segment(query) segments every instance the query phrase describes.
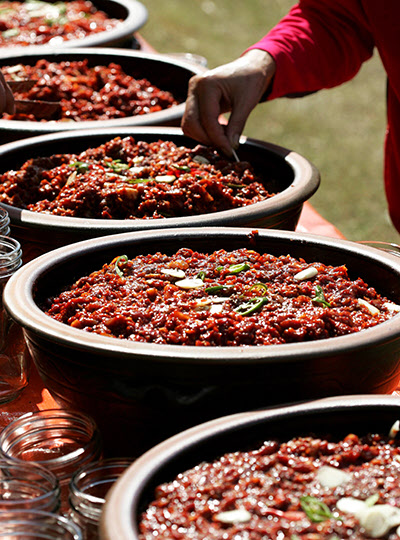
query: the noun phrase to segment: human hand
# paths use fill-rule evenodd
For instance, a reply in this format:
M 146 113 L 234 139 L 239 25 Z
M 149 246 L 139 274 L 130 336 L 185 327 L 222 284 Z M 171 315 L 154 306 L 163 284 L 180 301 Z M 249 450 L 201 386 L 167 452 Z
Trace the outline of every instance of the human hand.
M 13 94 L 10 88 L 6 82 L 3 75 L 0 70 L 0 113 L 6 112 L 12 115 L 15 111 L 15 104 Z
M 227 155 L 232 155 L 232 148 L 237 149 L 239 142 L 239 138 L 244 128 L 247 119 L 250 113 L 259 102 L 269 85 L 275 72 L 275 61 L 267 52 L 257 49 L 252 49 L 239 58 L 227 64 L 218 67 L 203 74 L 192 77 L 190 81 L 185 111 L 182 121 L 182 128 L 185 134 L 204 144 L 218 147 Z M 231 112 L 227 125 L 221 124 L 219 118 L 221 113 Z

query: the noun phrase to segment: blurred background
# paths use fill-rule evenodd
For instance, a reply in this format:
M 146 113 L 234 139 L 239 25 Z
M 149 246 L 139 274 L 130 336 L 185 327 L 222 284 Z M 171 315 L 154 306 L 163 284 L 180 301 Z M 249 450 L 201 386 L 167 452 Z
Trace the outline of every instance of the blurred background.
M 362 67 L 355 79 L 337 88 L 323 91 L 300 99 L 281 99 L 259 105 L 250 116 L 244 132 L 247 136 L 260 139 L 287 147 L 309 158 L 321 172 L 321 189 L 309 200 L 315 209 L 331 222 L 350 240 L 374 240 L 399 242 L 399 235 L 389 220 L 383 185 L 383 148 L 385 129 L 385 102 L 386 78 L 379 58 L 377 54 Z M 141 31 L 142 36 L 160 53 L 187 52 L 202 55 L 207 59 L 209 69 L 232 60 L 259 39 L 287 13 L 295 0 L 249 0 L 238 2 L 230 0 L 144 0 L 149 12 L 149 20 Z

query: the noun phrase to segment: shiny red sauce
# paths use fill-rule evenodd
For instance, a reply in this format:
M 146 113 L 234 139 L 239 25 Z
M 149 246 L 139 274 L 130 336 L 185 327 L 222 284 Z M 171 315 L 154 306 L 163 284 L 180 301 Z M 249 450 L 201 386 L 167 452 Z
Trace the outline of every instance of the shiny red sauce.
M 197 146 L 193 149 L 177 145 L 170 141 L 160 141 L 153 142 L 135 141 L 133 137 L 117 138 L 95 148 L 90 148 L 79 154 L 60 154 L 28 160 L 20 169 L 8 171 L 0 176 L 0 201 L 24 209 L 63 216 L 109 219 L 155 219 L 196 215 L 246 206 L 262 201 L 272 196 L 247 162 L 232 163 L 209 147 Z
M 210 463 L 204 462 L 189 470 L 178 475 L 175 479 L 156 488 L 155 499 L 141 515 L 139 527 L 141 540 L 159 539 L 192 540 L 336 540 L 342 539 L 363 540 L 371 537 L 372 530 L 364 528 L 357 517 L 345 511 L 338 501 L 347 497 L 369 502 L 370 506 L 390 505 L 400 510 L 400 450 L 398 441 L 377 435 L 361 437 L 351 434 L 337 442 L 327 438 L 301 437 L 284 442 L 269 439 L 257 450 L 229 453 Z M 344 479 L 329 486 L 320 478 L 321 466 L 345 472 Z M 393 525 L 381 538 L 395 540 L 397 525 Z M 232 510 L 239 510 L 235 517 Z
M 49 118 L 45 120 L 37 118 L 34 114 L 16 113 L 12 115 L 4 114 L 3 118 L 8 120 L 31 121 L 85 121 L 108 120 L 146 114 L 164 110 L 179 103 L 171 93 L 160 89 L 145 78 L 136 78 L 125 72 L 119 64 L 113 63 L 105 65 L 88 66 L 88 60 L 76 61 L 50 62 L 42 58 L 34 66 L 22 64 L 2 67 L 2 71 L 7 81 L 14 81 L 30 79 L 37 81 L 33 87 L 26 91 L 13 93 L 17 99 L 42 100 L 60 103 L 60 109 Z
M 48 44 L 55 46 L 60 45 L 65 41 L 75 39 L 81 39 L 97 33 L 113 29 L 123 21 L 111 18 L 105 13 L 95 7 L 93 3 L 88 0 L 77 0 L 50 2 L 45 2 L 41 0 L 28 0 L 24 2 L 4 0 L 0 2 L 0 47 L 9 47 Z
M 315 262 L 309 262 L 286 255 L 278 257 L 243 248 L 233 251 L 220 250 L 209 254 L 182 248 L 171 256 L 160 253 L 138 256 L 132 259 L 122 254 L 101 269 L 81 278 L 58 296 L 49 300 L 44 309 L 54 319 L 79 329 L 107 336 L 150 343 L 204 346 L 218 346 L 269 345 L 319 340 L 353 333 L 376 325 L 390 319 L 399 308 L 380 295 L 360 278 L 350 280 L 345 266 L 334 267 Z M 299 280 L 300 272 L 307 269 L 313 276 Z

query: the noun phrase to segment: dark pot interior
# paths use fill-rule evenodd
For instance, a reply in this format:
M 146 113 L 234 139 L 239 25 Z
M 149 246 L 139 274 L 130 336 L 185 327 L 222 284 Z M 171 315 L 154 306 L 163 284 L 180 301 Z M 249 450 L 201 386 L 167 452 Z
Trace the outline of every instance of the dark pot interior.
M 45 298 L 53 295 L 65 285 L 96 269 L 116 256 L 126 254 L 130 257 L 140 254 L 161 251 L 168 254 L 184 246 L 201 251 L 247 247 L 277 255 L 289 253 L 293 256 L 334 265 L 347 264 L 351 278 L 361 277 L 370 285 L 396 302 L 400 299 L 400 258 L 346 241 L 280 231 L 261 231 L 255 236 L 244 229 L 206 228 L 196 229 L 163 230 L 123 234 L 95 239 L 65 247 L 47 254 L 25 265 L 7 285 L 4 299 L 6 307 L 14 318 L 23 326 L 33 358 L 46 385 L 59 401 L 91 413 L 101 425 L 109 453 L 115 452 L 116 442 L 129 453 L 139 453 L 168 436 L 182 429 L 217 416 L 276 404 L 335 395 L 362 393 L 389 393 L 397 386 L 400 376 L 400 316 L 396 317 L 374 328 L 350 335 L 313 342 L 262 347 L 188 347 L 137 343 L 90 334 L 59 323 L 46 316 L 39 308 Z
M 54 121 L 38 122 L 15 120 L 0 120 L 0 142 L 4 143 L 46 133 L 56 133 L 66 131 L 74 131 L 79 129 L 150 125 L 178 125 L 183 114 L 189 79 L 194 75 L 205 70 L 196 64 L 174 59 L 165 55 L 146 53 L 124 49 L 102 48 L 93 48 L 53 49 L 49 51 L 39 51 L 37 47 L 33 50 L 14 52 L 7 55 L 2 55 L 0 59 L 0 66 L 20 64 L 34 65 L 40 59 L 57 62 L 68 60 L 75 61 L 87 59 L 90 67 L 98 65 L 107 65 L 111 62 L 119 64 L 127 73 L 137 78 L 147 78 L 155 85 L 161 89 L 171 92 L 179 102 L 178 105 L 162 111 L 125 118 L 99 121 L 71 122 L 58 122 Z
M 239 151 L 240 158 L 251 163 L 270 191 L 278 194 L 273 197 L 260 203 L 237 209 L 207 214 L 159 220 L 113 220 L 74 218 L 35 213 L 4 205 L 10 216 L 12 235 L 21 242 L 26 261 L 54 248 L 88 238 L 128 231 L 147 230 L 161 228 L 171 229 L 179 227 L 200 226 L 236 226 L 274 228 L 294 230 L 298 222 L 303 204 L 318 188 L 320 180 L 319 173 L 311 163 L 301 156 L 287 149 L 257 140 L 243 138 Z M 137 140 L 151 141 L 163 139 L 191 147 L 197 146 L 197 142 L 184 136 L 179 128 L 145 127 L 120 128 L 78 131 L 71 133 L 50 134 L 15 142 L 0 146 L 0 173 L 12 169 L 17 169 L 27 159 L 39 156 L 48 156 L 57 153 L 79 152 L 90 147 L 99 145 L 117 136 L 125 137 L 131 135 Z
M 228 416 L 196 427 L 161 443 L 139 458 L 118 481 L 108 499 L 102 517 L 102 540 L 111 540 L 116 529 L 121 540 L 138 540 L 137 526 L 140 514 L 154 498 L 154 490 L 157 485 L 171 481 L 179 474 L 203 461 L 213 461 L 227 452 L 244 451 L 259 448 L 264 441 L 276 438 L 284 442 L 293 437 L 310 435 L 320 437 L 329 437 L 334 440 L 339 440 L 350 433 L 354 433 L 360 436 L 370 433 L 380 433 L 387 434 L 400 414 L 400 399 L 387 396 L 344 396 L 269 410 Z

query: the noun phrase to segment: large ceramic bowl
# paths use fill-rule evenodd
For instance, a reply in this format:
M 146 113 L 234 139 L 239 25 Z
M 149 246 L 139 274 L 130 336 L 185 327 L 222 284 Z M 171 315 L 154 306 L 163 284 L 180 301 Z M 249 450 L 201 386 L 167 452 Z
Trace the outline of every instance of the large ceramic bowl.
M 229 452 L 243 451 L 258 448 L 266 440 L 277 438 L 284 441 L 293 437 L 310 435 L 323 437 L 328 434 L 339 440 L 351 432 L 361 436 L 370 433 L 380 433 L 386 436 L 394 422 L 400 418 L 400 398 L 389 396 L 342 396 L 309 403 L 261 411 L 243 413 L 220 418 L 183 432 L 153 448 L 138 459 L 119 479 L 108 495 L 102 515 L 100 535 L 102 540 L 138 540 L 138 524 L 140 514 L 154 498 L 154 490 L 157 485 L 171 481 L 179 474 L 203 461 L 212 461 Z
M 213 213 L 175 218 L 136 220 L 114 220 L 65 217 L 32 212 L 2 205 L 9 213 L 11 221 L 11 234 L 22 243 L 25 261 L 51 249 L 73 242 L 88 238 L 129 231 L 150 230 L 159 228 L 172 229 L 179 227 L 200 226 L 238 226 L 276 228 L 294 230 L 299 219 L 303 204 L 317 190 L 320 180 L 319 173 L 309 161 L 297 153 L 269 143 L 243 137 L 238 152 L 241 159 L 251 162 L 258 173 L 264 179 L 270 191 L 278 194 L 266 200 L 246 207 Z M 155 141 L 160 139 L 171 140 L 179 145 L 196 146 L 196 142 L 184 136 L 179 128 L 145 127 L 114 129 L 76 131 L 71 133 L 48 134 L 0 146 L 0 173 L 12 169 L 16 169 L 29 158 L 68 152 L 79 152 L 89 147 L 97 146 L 117 136 L 132 135 L 136 140 Z
M 140 343 L 93 334 L 63 324 L 47 316 L 39 307 L 46 298 L 53 296 L 64 287 L 123 253 L 129 257 L 161 251 L 170 254 L 183 247 L 208 253 L 218 249 L 228 250 L 245 247 L 276 255 L 288 254 L 312 262 L 347 266 L 351 278 L 361 277 L 379 292 L 400 304 L 400 257 L 343 240 L 283 231 L 261 230 L 255 237 L 246 228 L 183 228 L 173 230 L 160 230 L 121 234 L 84 241 L 52 251 L 24 265 L 7 284 L 4 295 L 5 307 L 23 328 L 31 354 L 45 384 L 59 401 L 92 414 L 101 427 L 108 452 L 121 448 L 130 453 L 138 452 L 184 428 L 221 415 L 281 403 L 336 395 L 362 393 L 389 393 L 397 386 L 400 376 L 400 315 L 372 328 L 349 335 L 317 341 L 265 346 L 229 347 L 201 347 Z
M 144 4 L 136 0 L 92 0 L 92 2 L 97 9 L 106 13 L 109 17 L 113 18 L 120 19 L 121 23 L 111 30 L 100 32 L 84 38 L 67 40 L 62 43 L 61 47 L 69 49 L 79 47 L 120 46 L 131 45 L 133 36 L 147 21 L 148 17 L 148 11 Z M 54 49 L 54 45 L 48 44 L 39 45 L 12 47 L 0 47 L 0 57 L 10 54 L 15 54 L 23 56 L 35 50 L 45 53 Z
M 107 65 L 112 62 L 120 65 L 129 74 L 138 78 L 146 78 L 161 89 L 171 92 L 177 100 L 179 104 L 163 111 L 117 119 L 98 121 L 73 122 L 57 121 L 29 121 L 0 119 L 0 142 L 4 143 L 47 133 L 57 134 L 61 132 L 97 128 L 120 128 L 126 126 L 159 125 L 178 125 L 183 115 L 189 80 L 194 75 L 205 70 L 199 64 L 178 59 L 165 55 L 142 52 L 125 49 L 107 48 L 76 48 L 65 50 L 65 48 L 56 48 L 46 52 L 41 50 L 37 47 L 29 50 L 15 51 L 0 55 L 0 67 L 22 63 L 28 65 L 34 65 L 38 60 L 43 59 L 53 62 L 88 60 L 89 67 L 100 65 Z

